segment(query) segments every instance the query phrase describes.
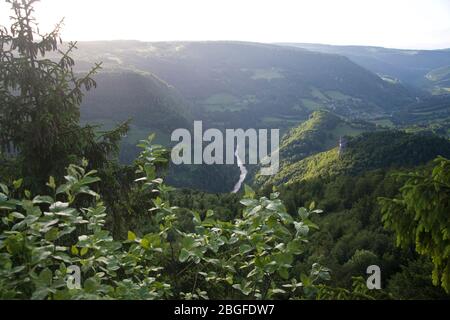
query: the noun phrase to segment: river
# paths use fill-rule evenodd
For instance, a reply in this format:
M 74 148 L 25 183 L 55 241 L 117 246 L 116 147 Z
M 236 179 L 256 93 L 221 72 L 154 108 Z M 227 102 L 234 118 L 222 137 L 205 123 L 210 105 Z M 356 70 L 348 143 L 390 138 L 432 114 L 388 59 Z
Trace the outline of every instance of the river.
M 235 185 L 233 190 L 232 193 L 237 193 L 239 192 L 246 177 L 248 173 L 248 172 L 242 160 L 239 156 L 239 150 L 238 146 L 236 146 L 235 155 L 237 160 L 237 164 L 240 170 L 240 176 L 238 181 Z

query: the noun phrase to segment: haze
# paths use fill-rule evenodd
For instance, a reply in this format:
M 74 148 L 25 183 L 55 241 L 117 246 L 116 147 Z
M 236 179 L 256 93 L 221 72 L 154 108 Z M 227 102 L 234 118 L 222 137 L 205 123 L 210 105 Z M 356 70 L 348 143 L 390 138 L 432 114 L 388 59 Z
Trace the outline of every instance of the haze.
M 41 23 L 41 28 L 47 30 L 61 18 L 65 16 L 64 40 L 105 40 L 130 39 L 147 41 L 198 40 L 232 40 L 266 42 L 304 42 L 346 45 L 369 45 L 400 48 L 427 49 L 446 48 L 450 47 L 450 1 L 442 0 L 308 0 L 301 1 L 277 0 L 213 0 L 154 0 L 150 1 L 132 0 L 43 0 L 37 6 L 37 16 Z M 2 0 L 0 7 L 0 25 L 8 25 L 8 5 Z

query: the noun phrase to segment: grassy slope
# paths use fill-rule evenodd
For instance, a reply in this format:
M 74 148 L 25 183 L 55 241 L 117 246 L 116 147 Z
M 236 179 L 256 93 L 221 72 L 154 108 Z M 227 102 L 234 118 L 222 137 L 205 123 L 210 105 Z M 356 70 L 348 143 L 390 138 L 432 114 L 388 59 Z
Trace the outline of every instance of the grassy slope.
M 330 112 L 323 110 L 314 112 L 310 117 L 309 120 L 290 130 L 282 139 L 280 145 L 280 151 L 281 173 L 290 168 L 292 164 L 312 155 L 331 149 L 337 146 L 341 137 L 349 136 L 355 136 L 367 131 L 376 130 L 375 126 L 365 122 L 349 122 Z M 273 179 L 273 177 L 256 176 L 255 180 L 259 185 Z
M 349 141 L 343 153 L 339 155 L 338 147 L 325 152 L 319 153 L 302 160 L 283 167 L 277 175 L 271 177 L 267 183 L 275 184 L 276 185 L 293 183 L 320 177 L 323 178 L 328 178 L 344 174 L 357 174 L 376 169 L 396 167 L 410 167 L 426 163 L 439 155 L 446 157 L 450 157 L 450 140 L 429 134 L 412 134 L 399 131 L 382 131 L 380 132 L 368 132 L 353 138 Z

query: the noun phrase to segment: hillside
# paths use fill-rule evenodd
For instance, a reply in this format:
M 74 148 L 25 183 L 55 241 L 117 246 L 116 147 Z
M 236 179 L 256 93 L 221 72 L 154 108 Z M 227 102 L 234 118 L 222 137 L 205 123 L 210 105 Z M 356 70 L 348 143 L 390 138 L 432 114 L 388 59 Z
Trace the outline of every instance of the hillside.
M 81 108 L 81 120 L 86 123 L 102 125 L 103 129 L 109 129 L 118 123 L 131 119 L 131 126 L 127 136 L 123 138 L 120 157 L 123 162 L 129 162 L 134 159 L 138 152 L 136 145 L 140 140 L 145 138 L 152 132 L 156 132 L 160 143 L 168 144 L 170 135 L 173 130 L 180 127 L 189 127 L 192 123 L 189 105 L 173 88 L 151 74 L 141 74 L 134 72 L 117 70 L 113 72 L 103 72 L 95 76 L 98 85 L 96 89 L 87 93 Z
M 340 46 L 316 44 L 294 43 L 285 43 L 284 45 L 296 47 L 324 53 L 339 54 L 347 57 L 352 61 L 375 73 L 380 75 L 391 81 L 399 80 L 405 84 L 419 87 L 425 85 L 430 85 L 429 80 L 426 75 L 434 69 L 450 66 L 450 50 L 407 50 L 365 46 Z
M 420 124 L 420 125 L 449 120 L 450 116 L 450 94 L 445 95 L 437 95 L 431 96 L 406 106 L 400 110 L 392 114 L 391 120 L 398 125 L 413 124 Z
M 435 94 L 450 94 L 450 66 L 448 65 L 443 67 L 442 67 L 431 70 L 425 77 L 432 83 L 432 92 Z
M 294 183 L 321 177 L 325 179 L 343 175 L 353 175 L 376 169 L 411 167 L 424 164 L 440 155 L 446 157 L 450 157 L 450 140 L 429 134 L 415 134 L 392 130 L 390 131 L 368 132 L 349 140 L 344 150 L 340 153 L 337 147 L 328 151 L 316 154 L 302 160 L 283 167 L 277 175 L 271 177 L 267 183 L 277 185 Z
M 307 121 L 292 129 L 284 135 L 280 143 L 280 170 L 290 165 L 310 156 L 333 148 L 338 146 L 341 138 L 355 136 L 364 132 L 377 130 L 376 125 L 362 121 L 348 121 L 326 110 L 321 110 L 313 113 Z M 261 185 L 272 177 L 258 175 L 255 171 L 256 175 L 255 183 Z
M 135 143 L 152 132 L 156 132 L 161 143 L 168 145 L 170 131 L 180 127 L 191 128 L 193 119 L 203 120 L 206 127 L 227 128 L 280 128 L 282 134 L 289 132 L 281 144 L 281 166 L 298 161 L 315 153 L 325 151 L 337 145 L 341 136 L 346 135 L 353 136 L 375 128 L 366 123 L 348 122 L 340 118 L 356 119 L 361 118 L 376 122 L 384 117 L 388 123 L 396 119 L 390 115 L 400 115 L 405 106 L 414 104 L 415 97 L 400 84 L 384 80 L 375 74 L 359 66 L 345 57 L 334 54 L 312 52 L 302 49 L 273 45 L 238 42 L 170 42 L 148 43 L 135 41 L 81 42 L 76 54 L 79 61 L 78 70 L 83 71 L 92 61 L 104 61 L 104 71 L 98 76 L 99 88 L 88 95 L 82 108 L 82 121 L 101 123 L 108 128 L 115 122 L 132 118 L 131 131 L 122 143 L 121 158 L 122 162 L 130 162 L 136 155 Z M 203 190 L 227 192 L 236 175 L 232 168 L 223 168 L 201 167 L 178 171 L 169 177 L 169 181 L 178 187 L 193 187 Z M 318 110 L 328 110 L 334 113 L 315 115 L 304 126 L 290 130 Z M 199 175 L 206 179 L 192 179 Z M 256 168 L 248 167 L 253 174 Z M 219 183 L 227 176 L 226 183 Z
M 298 161 L 308 156 L 337 146 L 341 137 L 348 136 L 354 136 L 367 131 L 375 130 L 375 125 L 365 122 L 347 121 L 328 111 L 323 110 L 314 112 L 307 121 L 289 131 L 283 138 L 280 145 L 280 155 L 282 162 L 286 162 L 290 163 Z
M 130 129 L 126 136 L 122 139 L 119 156 L 122 163 L 130 165 L 141 151 L 136 146 L 140 140 L 145 139 L 152 133 L 156 133 L 156 142 L 168 146 L 173 144 L 170 140 L 170 133 L 177 128 L 190 128 L 193 123 L 193 118 L 190 105 L 174 88 L 151 74 L 126 70 L 115 69 L 100 73 L 95 78 L 98 84 L 97 88 L 87 94 L 81 109 L 82 122 L 100 125 L 102 130 L 107 130 L 112 128 L 118 123 L 131 119 Z M 168 172 L 167 181 L 175 187 L 191 188 L 213 192 L 230 192 L 239 176 L 239 170 L 233 166 L 205 166 L 185 165 L 177 166 L 171 165 Z
M 75 54 L 78 72 L 84 72 L 94 61 L 103 61 L 103 72 L 96 76 L 99 87 L 87 95 L 81 110 L 83 122 L 103 124 L 104 128 L 111 128 L 114 123 L 132 118 L 131 129 L 121 146 L 121 162 L 130 163 L 137 153 L 135 143 L 152 132 L 157 132 L 158 142 L 168 145 L 170 132 L 176 128 L 191 128 L 193 119 L 203 120 L 204 126 L 222 129 L 231 128 L 279 128 L 282 134 L 305 120 L 316 110 L 330 110 L 337 115 L 353 118 L 374 118 L 388 114 L 413 101 L 408 91 L 402 86 L 385 81 L 342 56 L 311 52 L 306 50 L 254 43 L 234 42 L 169 42 L 149 43 L 134 41 L 114 41 L 110 42 L 81 42 Z M 192 187 L 207 191 L 228 192 L 236 174 L 232 168 L 198 168 L 176 169 L 168 181 L 179 187 Z M 336 131 L 312 148 L 311 152 L 324 151 L 336 143 L 341 133 L 354 131 L 360 133 L 359 129 L 329 124 Z M 205 179 L 193 179 L 198 175 Z M 318 136 L 317 141 L 323 138 Z
M 239 42 L 161 42 L 155 43 L 114 41 L 112 42 L 81 42 L 76 53 L 80 70 L 94 61 L 104 61 L 105 70 L 126 70 L 153 74 L 175 88 L 184 98 L 192 104 L 195 118 L 204 120 L 217 127 L 229 126 L 238 127 L 279 127 L 286 129 L 305 119 L 313 111 L 324 108 L 332 110 L 341 115 L 356 117 L 371 117 L 387 112 L 412 101 L 412 94 L 400 85 L 384 81 L 379 77 L 342 56 L 312 52 L 300 49 L 274 45 Z

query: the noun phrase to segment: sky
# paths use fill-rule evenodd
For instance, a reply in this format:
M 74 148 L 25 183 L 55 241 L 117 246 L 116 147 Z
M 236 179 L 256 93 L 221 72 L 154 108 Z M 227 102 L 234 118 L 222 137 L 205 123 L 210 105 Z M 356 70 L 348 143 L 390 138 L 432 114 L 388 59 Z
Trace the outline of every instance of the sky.
M 140 40 L 144 41 L 207 40 L 232 40 L 262 42 L 296 42 L 319 43 L 342 45 L 369 45 L 395 48 L 424 49 L 450 48 L 450 0 L 42 0 L 36 6 L 36 14 L 42 30 L 48 30 L 64 16 L 65 26 L 62 33 L 63 40 Z M 9 5 L 0 0 L 0 25 L 8 26 Z

